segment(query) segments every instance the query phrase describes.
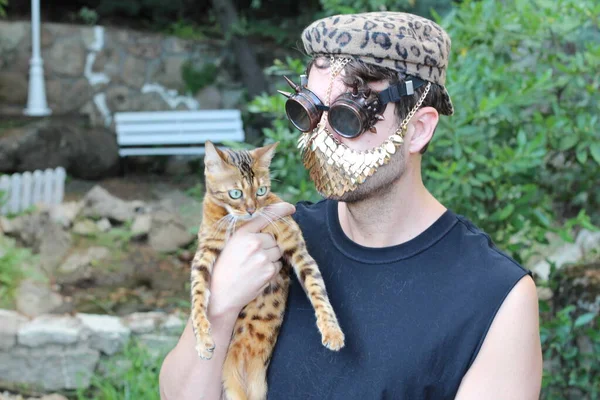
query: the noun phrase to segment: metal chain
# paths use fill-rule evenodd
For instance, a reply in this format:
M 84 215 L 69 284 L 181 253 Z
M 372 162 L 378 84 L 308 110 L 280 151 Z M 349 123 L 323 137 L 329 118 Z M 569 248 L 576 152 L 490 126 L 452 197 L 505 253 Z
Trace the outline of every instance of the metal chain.
M 408 123 L 421 106 L 430 90 L 431 86 L 431 85 L 430 81 L 428 83 L 423 94 L 420 98 L 417 103 L 402 122 L 399 129 L 397 130 L 395 134 L 402 136 L 405 132 Z
M 329 87 L 328 88 L 326 97 L 327 101 L 326 106 L 329 106 L 330 100 L 333 84 L 335 78 L 343 69 L 347 63 L 352 60 L 349 58 L 337 58 L 337 59 L 333 56 L 331 56 L 330 61 L 330 69 L 331 73 L 330 74 L 331 78 Z

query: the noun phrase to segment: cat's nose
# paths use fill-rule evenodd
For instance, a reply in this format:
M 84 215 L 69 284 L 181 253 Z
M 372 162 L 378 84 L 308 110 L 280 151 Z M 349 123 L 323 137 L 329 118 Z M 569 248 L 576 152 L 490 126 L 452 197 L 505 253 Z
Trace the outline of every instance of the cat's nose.
M 253 215 L 255 213 L 256 209 L 254 208 L 247 208 L 247 210 L 248 214 Z

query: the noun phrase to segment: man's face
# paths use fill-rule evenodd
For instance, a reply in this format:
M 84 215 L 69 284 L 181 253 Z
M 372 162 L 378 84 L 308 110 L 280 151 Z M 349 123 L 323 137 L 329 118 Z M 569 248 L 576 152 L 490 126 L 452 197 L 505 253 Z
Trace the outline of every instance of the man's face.
M 357 187 L 354 191 L 346 193 L 338 197 L 331 195 L 333 199 L 346 202 L 353 202 L 360 201 L 375 195 L 399 179 L 402 175 L 406 168 L 406 161 L 405 146 L 401 145 L 387 164 L 382 166 L 362 184 Z M 388 103 L 383 115 L 384 120 L 378 122 L 374 125 L 378 133 L 367 131 L 352 139 L 342 137 L 333 130 L 328 121 L 324 121 L 329 132 L 333 137 L 350 148 L 357 151 L 367 151 L 382 145 L 399 127 L 399 122 L 395 114 L 395 103 Z M 330 105 L 340 95 L 348 91 L 339 74 L 334 80 L 329 101 L 327 99 L 327 93 L 331 80 L 329 68 L 320 68 L 313 64 L 308 75 L 307 88 L 316 94 L 322 102 Z M 385 89 L 390 85 L 386 82 L 377 82 L 368 84 L 372 89 L 379 92 Z

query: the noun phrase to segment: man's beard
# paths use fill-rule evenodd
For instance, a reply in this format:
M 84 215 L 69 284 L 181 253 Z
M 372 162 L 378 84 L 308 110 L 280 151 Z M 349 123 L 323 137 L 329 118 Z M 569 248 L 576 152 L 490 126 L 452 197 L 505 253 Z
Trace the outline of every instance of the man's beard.
M 319 193 L 326 198 L 347 202 L 354 202 L 361 201 L 383 190 L 400 177 L 404 169 L 404 159 L 402 155 L 402 148 L 404 129 L 397 132 L 389 138 L 381 145 L 373 149 L 361 152 L 353 150 L 334 139 L 325 128 L 320 126 L 312 132 L 303 134 L 299 141 L 299 146 L 302 150 L 303 161 Z

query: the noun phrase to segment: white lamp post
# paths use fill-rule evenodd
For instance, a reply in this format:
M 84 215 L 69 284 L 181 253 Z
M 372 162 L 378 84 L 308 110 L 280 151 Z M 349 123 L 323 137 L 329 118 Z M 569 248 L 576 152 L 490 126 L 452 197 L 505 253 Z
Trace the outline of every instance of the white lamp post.
M 46 98 L 43 65 L 43 61 L 40 50 L 40 9 L 39 0 L 31 0 L 31 6 L 32 20 L 31 24 L 32 28 L 32 56 L 30 60 L 29 82 L 28 93 L 28 101 L 27 106 L 24 111 L 25 115 L 36 116 L 45 116 L 51 114 L 51 110 L 48 108 Z

